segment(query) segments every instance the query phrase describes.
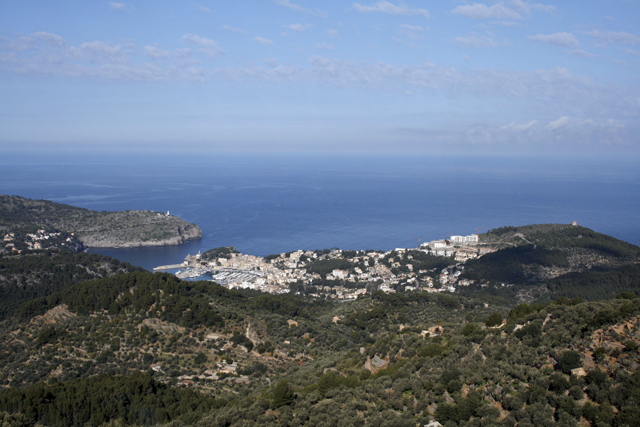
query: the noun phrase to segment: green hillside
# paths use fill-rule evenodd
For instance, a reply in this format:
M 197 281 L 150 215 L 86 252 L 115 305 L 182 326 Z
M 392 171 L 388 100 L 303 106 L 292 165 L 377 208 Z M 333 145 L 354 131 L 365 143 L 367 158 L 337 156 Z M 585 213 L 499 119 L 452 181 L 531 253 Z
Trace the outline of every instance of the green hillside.
M 295 296 L 241 293 L 206 282 L 183 282 L 170 275 L 135 272 L 73 285 L 46 298 L 36 299 L 21 306 L 20 317 L 4 321 L 0 341 L 0 384 L 13 387 L 0 392 L 0 410 L 25 418 L 27 425 L 96 425 L 121 419 L 122 425 L 162 424 L 175 425 L 348 425 L 413 426 L 436 419 L 444 425 L 576 425 L 580 421 L 596 425 L 635 425 L 640 419 L 635 398 L 640 391 L 640 378 L 634 367 L 640 363 L 638 325 L 640 318 L 640 299 L 618 299 L 589 303 L 564 298 L 544 305 L 521 305 L 512 310 L 453 295 L 420 293 L 388 294 L 378 292 L 347 304 Z M 573 368 L 583 367 L 588 376 L 570 375 Z M 507 317 L 506 327 L 490 329 L 485 326 L 498 324 Z M 95 407 L 91 416 L 74 408 Z M 421 333 L 435 327 L 432 338 Z M 614 327 L 628 321 L 631 328 Z
M 542 246 L 549 249 L 561 249 L 578 248 L 595 250 L 606 256 L 611 256 L 632 259 L 640 256 L 640 247 L 625 242 L 610 236 L 596 232 L 588 228 L 577 225 L 557 224 L 538 224 L 515 227 L 511 226 L 497 228 L 480 235 L 480 242 L 491 245 L 504 246 L 516 246 L 532 244 Z
M 134 271 L 142 271 L 142 268 L 123 263 L 115 259 L 95 254 L 78 253 L 67 251 L 34 251 L 20 255 L 14 254 L 0 254 L 0 321 L 9 316 L 25 302 L 34 298 L 45 297 L 62 290 L 68 286 L 96 278 L 101 278 Z

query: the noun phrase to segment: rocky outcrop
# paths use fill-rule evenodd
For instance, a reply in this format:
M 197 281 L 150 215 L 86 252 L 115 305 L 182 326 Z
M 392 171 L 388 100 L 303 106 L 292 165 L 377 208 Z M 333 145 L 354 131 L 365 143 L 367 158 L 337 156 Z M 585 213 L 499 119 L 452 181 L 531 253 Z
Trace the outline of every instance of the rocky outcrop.
M 54 324 L 63 322 L 69 318 L 78 317 L 75 313 L 70 312 L 66 304 L 61 304 L 49 310 L 44 314 L 39 316 L 35 316 L 30 322 L 34 324 Z
M 130 221 L 118 226 L 109 229 L 81 230 L 77 231 L 77 238 L 87 247 L 101 248 L 109 247 L 120 248 L 154 246 L 177 245 L 202 237 L 202 231 L 198 226 L 175 217 L 164 216 L 148 219 L 143 216 L 140 221 Z

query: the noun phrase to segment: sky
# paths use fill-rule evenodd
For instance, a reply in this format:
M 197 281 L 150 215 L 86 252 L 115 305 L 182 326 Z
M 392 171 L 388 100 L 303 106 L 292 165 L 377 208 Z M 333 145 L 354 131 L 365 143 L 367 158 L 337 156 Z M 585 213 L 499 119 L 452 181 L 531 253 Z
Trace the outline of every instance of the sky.
M 489 1 L 316 1 L 304 0 L 182 1 L 20 0 L 0 3 L 0 150 L 25 149 L 198 150 L 449 153 L 583 153 L 637 156 L 640 152 L 640 8 L 636 0 L 570 0 L 539 3 L 521 0 Z

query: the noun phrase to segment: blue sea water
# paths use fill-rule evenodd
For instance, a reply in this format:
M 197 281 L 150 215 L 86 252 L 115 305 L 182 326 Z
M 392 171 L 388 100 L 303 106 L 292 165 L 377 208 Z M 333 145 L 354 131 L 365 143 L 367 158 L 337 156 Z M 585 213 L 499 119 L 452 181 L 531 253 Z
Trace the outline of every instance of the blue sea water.
M 634 244 L 640 244 L 640 171 L 635 158 L 432 156 L 235 154 L 180 152 L 148 154 L 124 152 L 112 153 L 81 153 L 19 152 L 4 152 L 0 161 L 0 193 L 54 201 L 97 210 L 120 210 L 133 209 L 165 211 L 201 226 L 204 238 L 180 246 L 125 249 L 91 249 L 93 253 L 105 254 L 150 269 L 158 265 L 181 262 L 186 255 L 221 246 L 234 246 L 241 252 L 262 256 L 300 249 L 389 249 L 415 246 L 418 239 L 425 241 L 447 237 L 451 234 L 469 234 L 506 225 L 577 222 L 582 225 Z

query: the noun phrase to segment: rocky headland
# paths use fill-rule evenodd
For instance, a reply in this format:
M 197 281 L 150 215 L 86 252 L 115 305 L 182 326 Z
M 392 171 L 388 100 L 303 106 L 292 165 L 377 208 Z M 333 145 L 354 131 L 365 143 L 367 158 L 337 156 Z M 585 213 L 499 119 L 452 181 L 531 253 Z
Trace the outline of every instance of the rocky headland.
M 13 247 L 18 249 L 21 243 L 34 243 L 29 241 L 47 233 L 61 232 L 63 237 L 69 241 L 77 241 L 85 247 L 132 247 L 178 245 L 190 240 L 202 238 L 202 231 L 198 226 L 171 215 L 152 211 L 137 211 L 133 210 L 117 212 L 104 211 L 99 212 L 44 200 L 33 200 L 20 197 L 2 195 L 0 199 L 0 230 L 8 236 L 5 240 L 15 242 Z M 47 231 L 41 234 L 38 230 Z M 43 240 L 42 245 L 48 243 Z

